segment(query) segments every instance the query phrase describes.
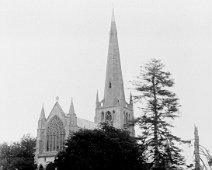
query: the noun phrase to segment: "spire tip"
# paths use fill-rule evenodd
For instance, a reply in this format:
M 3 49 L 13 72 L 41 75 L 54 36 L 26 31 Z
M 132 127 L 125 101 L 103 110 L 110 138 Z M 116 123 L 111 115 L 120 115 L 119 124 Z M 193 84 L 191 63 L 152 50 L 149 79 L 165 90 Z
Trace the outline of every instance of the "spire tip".
M 112 17 L 111 21 L 114 22 L 115 22 L 115 21 L 114 8 L 112 8 Z

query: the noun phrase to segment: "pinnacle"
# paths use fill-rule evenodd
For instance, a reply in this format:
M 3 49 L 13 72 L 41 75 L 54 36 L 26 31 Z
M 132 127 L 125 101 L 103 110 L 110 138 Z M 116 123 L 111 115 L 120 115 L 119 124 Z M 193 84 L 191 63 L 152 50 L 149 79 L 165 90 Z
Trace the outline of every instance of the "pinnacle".
M 41 120 L 42 119 L 46 119 L 45 115 L 44 106 L 42 106 L 40 117 L 39 119 Z
M 69 114 L 75 114 L 74 105 L 73 104 L 73 100 L 71 98 L 71 103 L 69 111 Z
M 98 91 L 97 90 L 96 99 L 96 103 L 100 102 L 99 101 Z

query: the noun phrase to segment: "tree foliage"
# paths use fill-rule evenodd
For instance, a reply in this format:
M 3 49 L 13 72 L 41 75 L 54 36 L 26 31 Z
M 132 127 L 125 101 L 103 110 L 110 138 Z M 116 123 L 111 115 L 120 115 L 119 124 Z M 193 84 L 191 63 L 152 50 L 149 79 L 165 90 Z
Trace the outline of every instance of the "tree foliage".
M 87 169 L 92 170 L 100 170 L 98 169 L 105 170 L 111 169 L 128 170 L 132 170 L 137 169 L 140 165 L 142 161 L 139 150 L 139 146 L 134 138 L 129 135 L 128 132 L 122 130 L 116 129 L 110 126 L 104 124 L 101 129 L 89 130 L 84 129 L 77 132 L 73 134 L 71 138 L 66 142 L 65 150 L 60 152 L 57 156 L 55 162 L 56 167 L 58 167 L 58 170 L 66 170 L 70 169 L 75 170 L 83 170 Z
M 55 166 L 53 162 L 51 162 L 46 166 L 46 170 L 55 170 Z
M 185 142 L 180 138 L 174 135 L 171 131 L 172 125 L 171 121 L 178 117 L 178 110 L 180 106 L 176 94 L 169 90 L 174 85 L 174 81 L 170 77 L 170 72 L 163 71 L 164 67 L 160 60 L 153 59 L 149 63 L 144 66 L 146 67 L 141 67 L 141 71 L 139 75 L 137 80 L 133 83 L 138 94 L 135 96 L 135 100 L 142 103 L 142 110 L 143 114 L 137 119 L 137 123 L 138 123 L 142 131 L 141 139 L 142 143 L 146 148 L 145 156 L 148 160 L 152 162 L 156 169 L 161 168 L 169 167 L 169 169 L 179 169 L 180 165 L 184 165 L 184 160 L 180 153 L 181 151 L 176 144 L 178 143 Z
M 13 170 L 19 169 L 17 170 L 34 170 L 36 169 L 36 165 L 34 163 L 34 155 L 35 149 L 36 139 L 31 137 L 30 135 L 24 135 L 20 142 L 16 142 L 10 145 L 9 145 L 6 143 L 1 144 L 0 147 L 0 166 L 2 166 L 4 170 L 8 169 Z

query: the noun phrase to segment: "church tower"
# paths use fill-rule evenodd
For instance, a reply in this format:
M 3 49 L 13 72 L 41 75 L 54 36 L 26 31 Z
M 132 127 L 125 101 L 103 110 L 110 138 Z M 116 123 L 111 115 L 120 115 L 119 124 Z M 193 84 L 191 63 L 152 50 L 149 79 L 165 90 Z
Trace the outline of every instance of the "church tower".
M 114 10 L 112 13 L 111 25 L 109 39 L 109 44 L 107 60 L 106 73 L 105 87 L 104 92 L 104 99 L 101 101 L 99 101 L 98 92 L 97 93 L 96 100 L 96 104 L 95 123 L 98 123 L 105 122 L 115 127 L 115 128 L 124 129 L 128 129 L 131 134 L 134 135 L 134 127 L 129 127 L 128 124 L 134 117 L 133 107 L 132 96 L 130 96 L 130 100 L 128 104 L 125 99 L 123 80 L 120 59 L 119 48 L 117 34 L 116 21 L 115 23 Z

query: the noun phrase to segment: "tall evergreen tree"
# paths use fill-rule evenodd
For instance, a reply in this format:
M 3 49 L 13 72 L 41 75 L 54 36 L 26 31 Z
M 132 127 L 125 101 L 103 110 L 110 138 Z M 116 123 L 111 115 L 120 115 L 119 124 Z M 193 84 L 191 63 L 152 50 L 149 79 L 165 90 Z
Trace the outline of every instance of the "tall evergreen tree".
M 187 142 L 174 135 L 171 131 L 173 125 L 170 120 L 173 120 L 180 115 L 178 115 L 178 110 L 180 106 L 176 94 L 170 91 L 170 88 L 174 85 L 174 81 L 170 77 L 170 72 L 163 71 L 164 66 L 160 60 L 153 59 L 149 63 L 144 66 L 146 67 L 141 67 L 141 71 L 137 79 L 134 83 L 137 94 L 134 99 L 142 103 L 142 110 L 143 114 L 136 120 L 142 131 L 141 141 L 143 145 L 146 146 L 146 150 L 145 154 L 148 160 L 151 161 L 155 169 L 164 169 L 168 166 L 168 169 L 180 169 L 180 166 L 184 164 L 184 159 L 181 154 L 180 155 L 181 150 L 176 144 L 180 142 Z

